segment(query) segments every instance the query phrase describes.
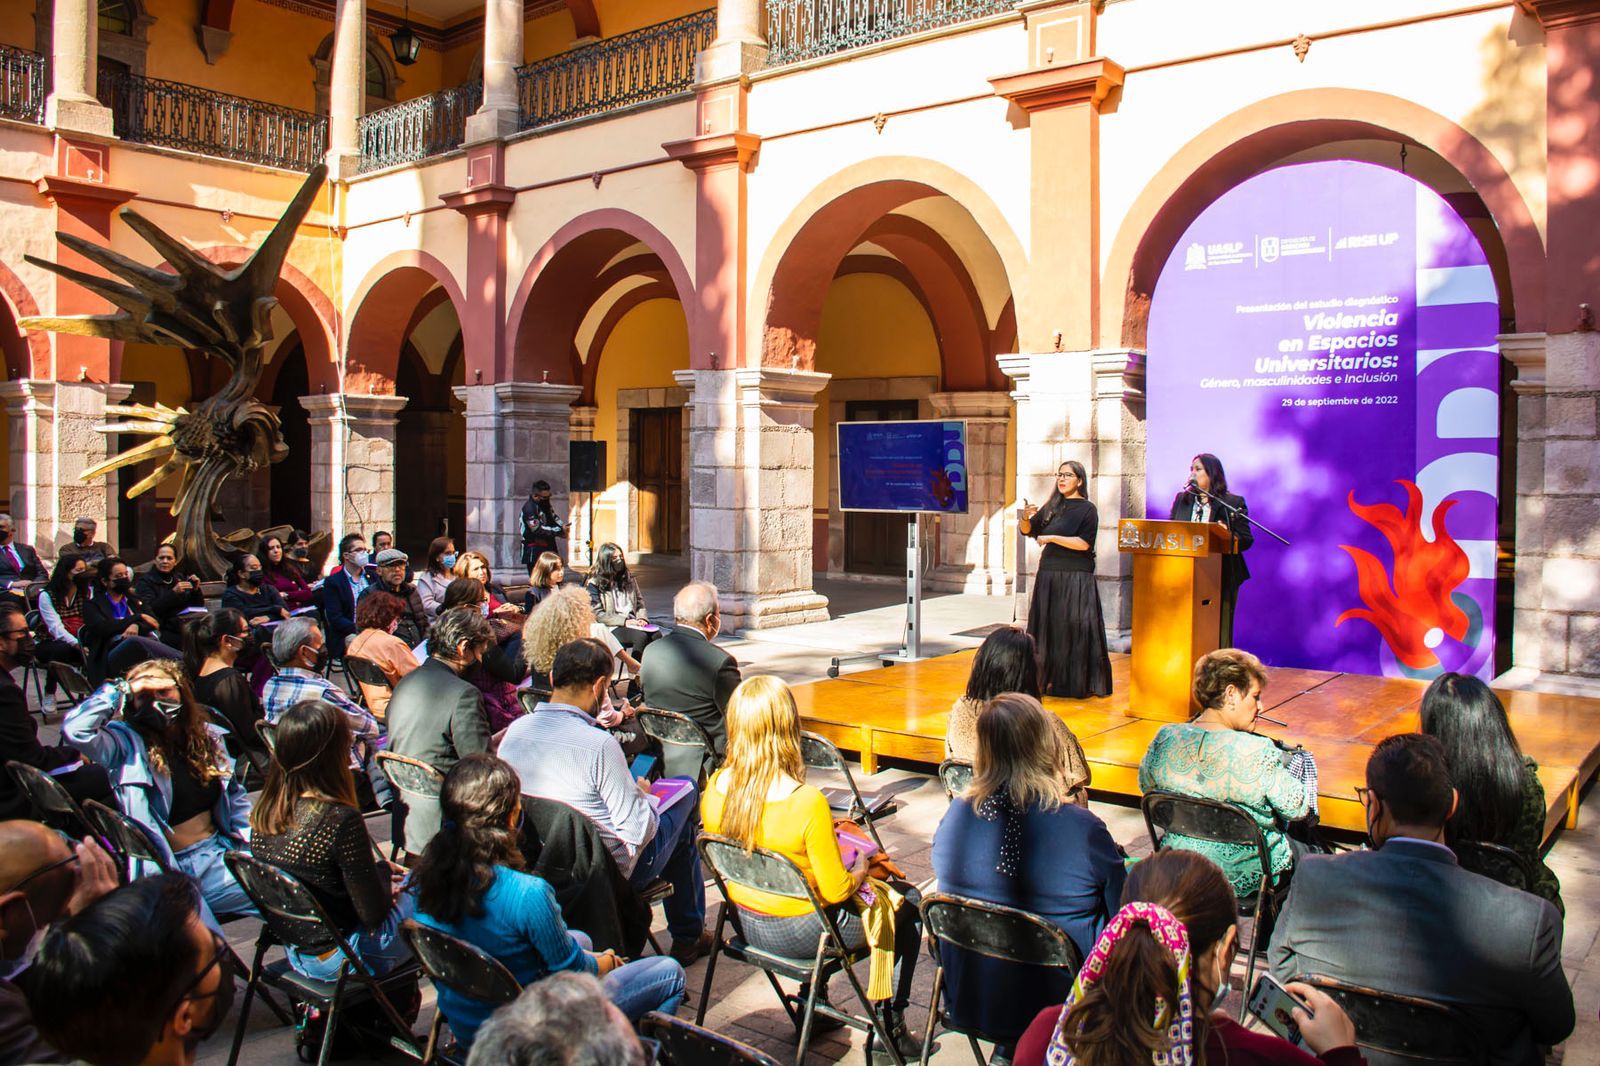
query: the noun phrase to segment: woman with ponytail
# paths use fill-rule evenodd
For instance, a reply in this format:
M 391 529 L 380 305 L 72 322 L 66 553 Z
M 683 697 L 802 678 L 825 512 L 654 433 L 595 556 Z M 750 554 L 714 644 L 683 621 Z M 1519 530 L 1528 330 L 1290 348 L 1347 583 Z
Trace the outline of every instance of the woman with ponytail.
M 1228 981 L 1237 948 L 1237 904 L 1231 885 L 1216 863 L 1192 851 L 1165 850 L 1135 865 L 1126 880 L 1121 909 L 1111 920 L 1081 967 L 1066 1003 L 1041 1012 L 1021 1039 L 1013 1062 L 1018 1066 L 1232 1066 L 1364 1066 L 1351 1021 L 1335 1001 L 1318 989 L 1292 982 L 1286 988 L 1308 1004 L 1312 1013 L 1296 1008 L 1292 1013 L 1309 1051 L 1303 1051 L 1275 1035 L 1247 1030 L 1218 1009 L 1230 991 Z
M 381 977 L 409 958 L 411 953 L 399 933 L 400 923 L 414 912 L 415 900 L 403 890 L 403 869 L 378 859 L 359 810 L 350 763 L 351 736 L 342 711 L 322 700 L 306 700 L 291 707 L 276 721 L 274 758 L 263 791 L 251 816 L 252 848 L 255 857 L 285 870 L 303 882 L 317 898 L 358 956 Z M 285 949 L 290 966 L 307 978 L 336 981 L 343 957 L 337 950 L 321 957 Z
M 507 762 L 486 753 L 467 755 L 446 774 L 440 793 L 441 829 L 429 842 L 412 872 L 418 900 L 417 921 L 469 942 L 499 960 L 524 987 L 554 972 L 575 971 L 599 976 L 610 1000 L 634 1023 L 651 1010 L 674 1014 L 685 992 L 684 970 L 674 959 L 660 955 L 625 963 L 613 952 L 593 953 L 584 933 L 568 930 L 551 885 L 528 871 L 519 845 L 523 820 L 519 776 Z M 462 996 L 442 985 L 437 988 L 439 1006 L 460 1044 L 468 1047 L 494 1007 Z

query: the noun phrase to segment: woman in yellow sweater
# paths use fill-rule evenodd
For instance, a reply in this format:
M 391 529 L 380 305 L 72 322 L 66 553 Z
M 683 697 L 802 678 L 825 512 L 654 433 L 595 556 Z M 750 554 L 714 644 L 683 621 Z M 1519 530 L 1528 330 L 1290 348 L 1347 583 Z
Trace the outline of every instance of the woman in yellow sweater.
M 701 802 L 704 830 L 778 853 L 795 862 L 824 905 L 840 905 L 838 924 L 848 946 L 864 945 L 866 932 L 852 901 L 868 875 L 869 857 L 860 854 L 847 867 L 834 831 L 834 819 L 822 791 L 804 783 L 805 768 L 800 749 L 801 729 L 796 703 L 785 682 L 764 674 L 744 680 L 730 697 L 725 716 L 728 737 L 726 762 L 709 780 Z M 753 946 L 780 955 L 809 959 L 815 952 L 822 926 L 807 902 L 731 885 L 728 893 L 739 908 L 744 933 Z M 894 910 L 895 991 L 892 1000 L 879 1005 L 885 1025 L 905 1056 L 919 1055 L 921 1043 L 909 1034 L 904 1021 L 921 935 L 915 891 Z M 813 1028 L 828 1027 L 819 1015 Z

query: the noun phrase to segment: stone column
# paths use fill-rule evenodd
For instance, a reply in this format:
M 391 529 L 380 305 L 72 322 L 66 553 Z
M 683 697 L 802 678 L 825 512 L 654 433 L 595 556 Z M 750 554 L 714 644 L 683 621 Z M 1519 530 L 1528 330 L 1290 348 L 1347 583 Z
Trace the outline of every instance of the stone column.
M 108 137 L 113 136 L 112 112 L 97 99 L 97 8 L 93 0 L 57 0 L 54 4 L 51 43 L 51 90 L 46 102 L 46 126 L 60 131 L 86 133 Z
M 369 536 L 378 529 L 395 529 L 395 449 L 398 414 L 407 402 L 407 397 L 333 393 L 299 397 L 300 405 L 308 412 L 311 434 L 312 523 L 316 530 L 330 529 L 335 542 L 351 531 Z
M 1132 615 L 1132 558 L 1118 551 L 1116 530 L 1120 517 L 1143 517 L 1146 513 L 1145 480 L 1145 353 L 1137 350 L 1107 350 L 1091 353 L 1090 362 L 1094 379 L 1095 409 L 1095 459 L 1089 466 L 1093 477 L 1092 497 L 1098 510 L 1099 526 L 1096 544 L 1096 574 L 1109 643 L 1115 650 L 1126 651 L 1131 647 Z
M 827 600 L 812 589 L 813 425 L 816 395 L 830 378 L 827 374 L 766 368 L 675 371 L 674 378 L 689 392 L 691 461 L 689 549 L 691 576 L 717 586 L 727 630 L 767 628 L 827 619 Z
M 710 46 L 697 57 L 697 81 L 703 82 L 736 77 L 760 68 L 766 59 L 768 47 L 761 25 L 761 0 L 719 0 L 717 7 L 717 34 Z
M 1006 516 L 1005 451 L 1012 410 L 1011 396 L 1003 392 L 938 392 L 929 395 L 934 417 L 967 421 L 968 481 L 968 514 L 939 516 L 939 554 L 928 583 L 934 590 L 1001 595 L 1013 591 L 1012 577 L 1005 565 Z
M 507 574 L 521 574 L 520 508 L 533 481 L 542 478 L 552 485 L 552 505 L 559 515 L 568 509 L 567 475 L 571 406 L 581 393 L 579 386 L 524 382 L 507 382 L 491 385 L 458 386 L 452 391 L 466 406 L 467 436 L 466 542 L 489 557 L 493 570 Z
M 329 95 L 329 123 L 327 159 L 330 180 L 347 180 L 357 173 L 360 156 L 358 120 L 365 110 L 366 76 L 366 0 L 337 0 L 332 50 Z
M 507 137 L 517 132 L 520 127 L 520 102 L 516 68 L 523 63 L 524 0 L 485 0 L 483 75 L 483 104 L 467 121 L 465 141 L 469 143 Z
M 21 379 L 0 382 L 0 402 L 5 403 L 9 429 L 11 500 L 6 504 L 16 523 L 18 539 L 35 547 L 47 559 L 53 558 L 59 545 L 70 539 L 72 523 L 79 517 L 93 517 L 99 525 L 100 538 L 115 546 L 118 539 L 115 475 L 83 482 L 80 473 L 111 456 L 113 445 L 111 438 L 94 430 L 107 420 L 106 408 L 122 401 L 133 391 L 131 386 Z
M 588 494 L 579 495 L 573 494 L 569 499 L 566 510 L 569 523 L 569 535 L 567 545 L 567 557 L 569 565 L 587 567 L 592 564 L 590 540 L 590 512 Z M 590 441 L 595 439 L 596 424 L 598 407 L 591 405 L 573 405 L 569 417 L 569 439 L 575 441 Z

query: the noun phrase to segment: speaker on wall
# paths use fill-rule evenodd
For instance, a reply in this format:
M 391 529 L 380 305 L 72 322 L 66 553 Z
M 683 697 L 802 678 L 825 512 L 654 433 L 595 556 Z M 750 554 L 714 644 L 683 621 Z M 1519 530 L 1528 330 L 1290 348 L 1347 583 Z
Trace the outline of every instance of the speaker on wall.
M 604 490 L 603 473 L 606 464 L 606 442 L 573 440 L 569 442 L 569 492 L 596 492 Z

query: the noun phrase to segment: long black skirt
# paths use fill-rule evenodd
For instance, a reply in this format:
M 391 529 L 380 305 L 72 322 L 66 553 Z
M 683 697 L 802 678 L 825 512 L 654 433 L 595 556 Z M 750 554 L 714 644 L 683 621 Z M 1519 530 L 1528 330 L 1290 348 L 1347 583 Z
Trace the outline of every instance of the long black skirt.
M 1041 660 L 1041 682 L 1046 695 L 1078 699 L 1109 696 L 1113 687 L 1102 611 L 1094 573 L 1078 571 L 1040 571 L 1036 575 L 1027 628 L 1035 640 Z

